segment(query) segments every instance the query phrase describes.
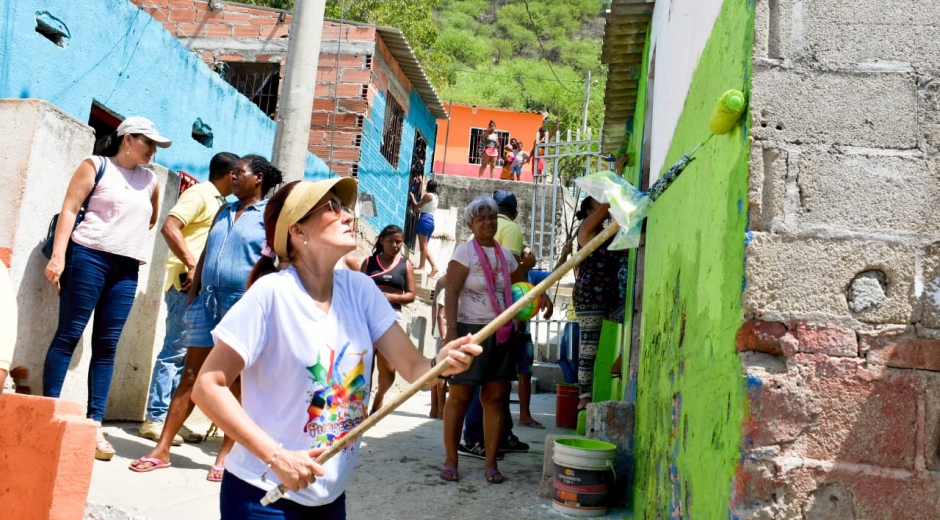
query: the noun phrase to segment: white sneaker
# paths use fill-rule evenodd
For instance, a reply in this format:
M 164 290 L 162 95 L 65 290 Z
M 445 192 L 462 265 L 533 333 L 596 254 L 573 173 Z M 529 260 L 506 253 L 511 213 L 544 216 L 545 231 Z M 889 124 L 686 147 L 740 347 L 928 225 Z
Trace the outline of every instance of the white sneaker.
M 181 437 L 185 442 L 192 443 L 201 443 L 204 439 L 204 435 L 193 431 L 184 425 L 180 429 L 178 433 L 177 437 Z
M 155 421 L 145 420 L 141 426 L 138 433 L 139 436 L 145 438 L 155 441 L 159 441 L 159 439 L 164 427 L 164 421 Z M 178 434 L 173 437 L 172 446 L 181 446 L 185 440 Z

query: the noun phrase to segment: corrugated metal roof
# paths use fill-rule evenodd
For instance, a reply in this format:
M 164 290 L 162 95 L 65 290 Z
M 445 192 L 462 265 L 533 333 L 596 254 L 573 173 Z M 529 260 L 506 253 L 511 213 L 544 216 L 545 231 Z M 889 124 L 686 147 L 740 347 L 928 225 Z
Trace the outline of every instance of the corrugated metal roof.
M 326 21 L 362 27 L 374 27 L 396 60 L 399 66 L 411 82 L 431 113 L 438 119 L 448 119 L 447 113 L 436 91 L 428 79 L 422 67 L 410 45 L 400 29 L 396 28 L 335 19 L 325 18 Z
M 401 31 L 397 28 L 381 26 L 376 26 L 377 31 L 397 61 L 399 66 L 406 75 L 432 114 L 438 119 L 448 119 L 448 116 L 436 91 L 429 81 L 411 47 Z
M 601 57 L 601 61 L 609 66 L 605 92 L 605 113 L 603 131 L 602 153 L 607 154 L 615 151 L 619 148 L 624 137 L 626 122 L 634 116 L 645 44 L 655 0 L 613 0 L 607 15 Z

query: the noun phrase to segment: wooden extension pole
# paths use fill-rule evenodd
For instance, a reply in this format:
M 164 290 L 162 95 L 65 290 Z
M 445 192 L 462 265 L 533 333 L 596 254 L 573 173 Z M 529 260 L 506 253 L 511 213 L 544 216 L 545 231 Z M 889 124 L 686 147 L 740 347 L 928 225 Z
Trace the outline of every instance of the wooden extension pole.
M 482 329 L 472 336 L 472 344 L 479 344 L 493 334 L 501 327 L 512 319 L 519 311 L 538 298 L 575 266 L 581 263 L 594 251 L 619 230 L 619 224 L 613 222 L 541 282 Z M 342 438 L 334 443 L 314 460 L 317 464 L 323 464 L 337 454 L 412 396 L 438 378 L 451 366 L 445 362 L 439 364 L 427 372 L 384 406 L 366 419 Z M 288 490 L 282 483 L 277 488 L 270 490 L 262 500 L 262 505 L 268 505 L 281 498 Z

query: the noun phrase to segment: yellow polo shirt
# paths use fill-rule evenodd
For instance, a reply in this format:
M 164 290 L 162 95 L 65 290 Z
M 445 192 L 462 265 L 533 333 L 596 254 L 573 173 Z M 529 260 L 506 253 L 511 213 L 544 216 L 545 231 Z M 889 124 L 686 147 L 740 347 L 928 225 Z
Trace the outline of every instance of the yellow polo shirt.
M 168 215 L 179 219 L 183 225 L 182 232 L 186 244 L 193 257 L 198 259 L 204 249 L 213 218 L 225 201 L 215 185 L 210 182 L 200 182 L 183 192 L 178 201 L 170 211 Z M 167 274 L 164 291 L 168 291 L 172 286 L 180 291 L 181 287 L 179 277 L 188 270 L 183 262 L 170 250 L 165 266 Z
M 507 216 L 500 214 L 498 217 L 498 224 L 497 231 L 494 238 L 500 245 L 507 248 L 518 257 L 521 258 L 523 249 L 524 240 L 521 228 Z

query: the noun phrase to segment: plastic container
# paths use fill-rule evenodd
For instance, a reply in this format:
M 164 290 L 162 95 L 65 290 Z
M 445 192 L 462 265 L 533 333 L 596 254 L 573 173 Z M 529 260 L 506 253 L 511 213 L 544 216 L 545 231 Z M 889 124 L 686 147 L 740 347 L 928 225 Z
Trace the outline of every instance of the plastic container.
M 577 406 L 579 402 L 579 387 L 575 384 L 556 384 L 556 427 L 570 429 L 574 429 L 577 427 L 578 413 Z
M 602 441 L 580 438 L 563 438 L 555 440 L 553 455 L 553 490 L 552 505 L 554 510 L 570 516 L 584 517 L 603 516 L 608 512 L 608 498 L 611 486 L 615 480 L 614 460 L 616 453 L 616 445 Z

